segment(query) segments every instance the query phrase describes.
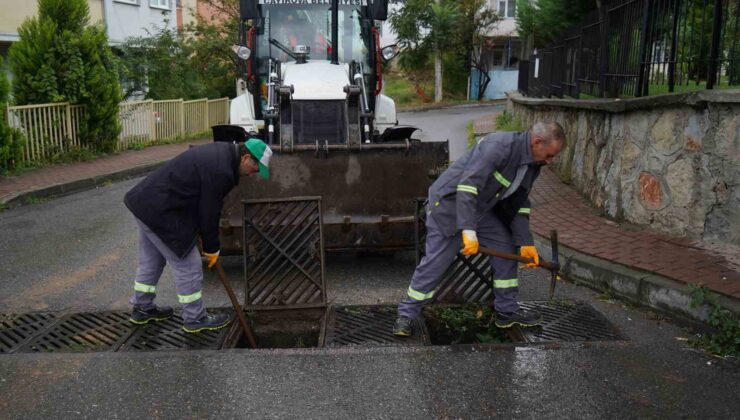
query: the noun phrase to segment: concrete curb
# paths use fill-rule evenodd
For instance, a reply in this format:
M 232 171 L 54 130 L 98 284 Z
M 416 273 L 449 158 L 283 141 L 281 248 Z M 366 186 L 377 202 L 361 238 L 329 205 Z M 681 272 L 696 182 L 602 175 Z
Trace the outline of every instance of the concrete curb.
M 582 284 L 598 291 L 607 292 L 611 295 L 635 304 L 673 315 L 703 322 L 707 322 L 710 311 L 709 305 L 703 304 L 696 308 L 690 307 L 691 293 L 687 285 L 657 274 L 633 268 L 607 260 L 591 256 L 559 243 L 558 254 L 564 277 L 578 284 Z M 724 308 L 740 315 L 740 300 L 713 292 L 718 297 L 717 303 Z M 549 238 L 535 234 L 535 243 L 542 257 L 549 260 L 552 258 Z
M 419 112 L 436 110 L 449 109 L 457 109 L 486 107 L 489 106 L 505 105 L 507 101 L 506 99 L 499 99 L 486 102 L 478 102 L 465 104 L 447 105 L 434 105 L 414 107 L 402 108 L 397 108 L 396 112 Z
M 28 199 L 42 199 L 46 198 L 59 197 L 99 187 L 108 182 L 119 181 L 137 177 L 143 175 L 156 169 L 168 161 L 164 160 L 159 162 L 136 166 L 111 173 L 71 181 L 50 186 L 27 190 L 10 194 L 4 197 L 0 198 L 0 205 L 8 207 L 17 207 L 27 203 Z

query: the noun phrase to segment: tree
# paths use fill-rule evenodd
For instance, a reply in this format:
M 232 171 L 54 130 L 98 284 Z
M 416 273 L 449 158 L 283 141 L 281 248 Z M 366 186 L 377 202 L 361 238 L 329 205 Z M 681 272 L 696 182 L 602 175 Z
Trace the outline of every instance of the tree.
M 478 83 L 478 100 L 481 100 L 490 81 L 488 61 L 484 53 L 490 46 L 490 39 L 487 35 L 495 24 L 501 19 L 493 10 L 487 7 L 487 0 L 463 0 L 459 2 L 460 18 L 457 27 L 458 38 L 457 42 L 459 46 L 453 50 L 465 52 L 461 55 L 467 71 L 467 63 L 478 71 L 479 79 L 473 82 Z
M 153 99 L 194 98 L 234 96 L 234 89 L 237 72 L 236 56 L 230 47 L 237 42 L 239 24 L 239 2 L 235 0 L 201 0 L 201 6 L 210 7 L 215 13 L 215 18 L 198 14 L 194 9 L 186 12 L 195 14 L 196 22 L 184 27 L 182 33 L 167 27 L 147 31 L 147 36 L 129 38 L 120 48 L 124 66 L 124 73 L 129 84 L 125 93 L 127 97 L 141 91 L 146 91 L 146 97 Z
M 567 28 L 580 22 L 588 11 L 595 10 L 597 6 L 596 0 L 539 0 L 535 1 L 529 0 L 517 0 L 516 13 L 517 29 L 521 38 L 533 36 L 534 47 L 543 47 L 551 43 Z
M 442 76 L 451 75 L 444 84 L 455 83 L 460 89 L 465 91 L 467 78 L 471 65 L 488 78 L 487 63 L 481 56 L 481 52 L 486 42 L 486 36 L 492 27 L 499 18 L 495 12 L 488 8 L 486 0 L 408 0 L 403 7 L 391 14 L 390 22 L 404 50 L 399 58 L 399 65 L 410 75 L 420 92 L 419 84 L 427 77 L 431 63 L 434 62 L 435 78 L 435 100 L 441 100 Z M 490 79 L 479 82 L 484 89 Z
M 201 98 L 208 95 L 196 68 L 191 65 L 191 57 L 194 53 L 193 47 L 189 45 L 184 37 L 173 28 L 154 28 L 154 32 L 147 31 L 149 36 L 128 38 L 120 47 L 125 77 L 130 83 L 125 93 L 127 98 L 139 90 L 145 91 L 147 98 L 158 100 L 183 98 L 188 99 Z
M 199 4 L 214 11 L 213 18 L 197 14 L 195 15 L 196 21 L 185 29 L 193 44 L 194 54 L 191 58 L 192 64 L 197 70 L 209 94 L 215 97 L 235 96 L 235 81 L 238 76 L 236 55 L 232 51 L 231 46 L 238 43 L 240 21 L 239 0 L 200 0 Z
M 21 134 L 18 130 L 11 128 L 5 118 L 7 107 L 9 103 L 10 86 L 7 79 L 4 67 L 4 62 L 0 58 L 0 170 L 4 171 L 11 168 L 15 165 L 15 161 L 21 158 L 23 147 L 23 143 Z
M 422 57 L 432 57 L 434 63 L 435 81 L 435 102 L 441 101 L 443 85 L 442 80 L 443 73 L 442 68 L 443 55 L 455 46 L 456 32 L 456 24 L 460 16 L 457 1 L 451 0 L 408 0 L 402 7 L 391 14 L 390 21 L 399 42 L 405 50 L 403 54 L 408 54 L 415 60 L 399 60 L 399 64 L 406 70 L 414 72 L 421 70 L 425 63 Z
M 9 52 L 10 67 L 14 75 L 13 92 L 16 103 L 26 104 L 66 102 L 84 105 L 86 110 L 80 126 L 81 137 L 85 144 L 102 151 L 113 151 L 121 128 L 117 116 L 121 95 L 116 59 L 109 48 L 104 29 L 98 26 L 89 26 L 89 8 L 85 0 L 39 0 L 38 16 L 26 19 L 18 29 L 20 40 L 12 45 Z

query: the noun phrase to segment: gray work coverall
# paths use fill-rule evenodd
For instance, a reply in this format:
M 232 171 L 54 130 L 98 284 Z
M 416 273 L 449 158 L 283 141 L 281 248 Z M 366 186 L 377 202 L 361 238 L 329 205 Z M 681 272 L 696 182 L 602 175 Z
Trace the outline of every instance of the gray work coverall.
M 518 246 L 533 245 L 533 239 L 529 229 L 530 204 L 528 195 L 532 185 L 539 173 L 540 167 L 532 162 L 529 132 L 519 133 L 497 133 L 486 136 L 469 152 L 445 171 L 430 187 L 427 208 L 427 222 L 426 253 L 414 272 L 407 295 L 398 306 L 398 314 L 414 319 L 420 314 L 423 305 L 432 299 L 443 274 L 453 261 L 462 246 L 461 230 L 475 230 L 481 246 L 513 254 Z M 517 262 L 491 257 L 490 261 L 493 271 L 494 306 L 497 312 L 508 313 L 518 310 L 517 296 L 518 290 Z

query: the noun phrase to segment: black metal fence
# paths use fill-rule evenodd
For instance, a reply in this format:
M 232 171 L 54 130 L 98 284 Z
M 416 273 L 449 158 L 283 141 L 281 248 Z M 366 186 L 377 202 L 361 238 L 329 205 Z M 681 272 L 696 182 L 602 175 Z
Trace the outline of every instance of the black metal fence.
M 520 66 L 519 91 L 529 96 L 546 97 L 635 97 L 663 93 L 740 86 L 740 0 L 604 0 L 601 8 L 586 16 L 580 24 L 565 31 L 557 41 L 545 48 L 536 50 L 528 61 L 523 61 Z

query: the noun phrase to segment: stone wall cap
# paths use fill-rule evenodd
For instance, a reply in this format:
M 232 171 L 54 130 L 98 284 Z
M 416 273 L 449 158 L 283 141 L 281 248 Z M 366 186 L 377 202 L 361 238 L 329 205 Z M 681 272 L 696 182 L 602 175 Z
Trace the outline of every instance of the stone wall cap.
M 618 99 L 562 99 L 534 98 L 526 97 L 517 92 L 506 92 L 507 98 L 514 103 L 534 107 L 558 107 L 601 111 L 613 113 L 618 113 L 642 109 L 682 105 L 704 107 L 709 103 L 719 103 L 740 104 L 740 89 L 729 89 L 727 90 L 706 90 L 681 93 L 670 93 L 638 98 Z

